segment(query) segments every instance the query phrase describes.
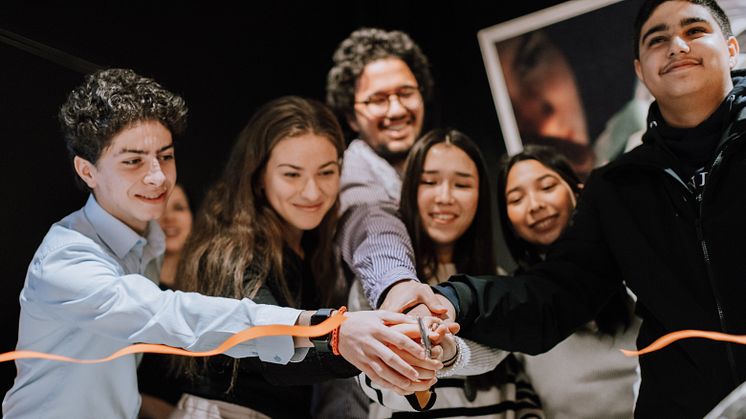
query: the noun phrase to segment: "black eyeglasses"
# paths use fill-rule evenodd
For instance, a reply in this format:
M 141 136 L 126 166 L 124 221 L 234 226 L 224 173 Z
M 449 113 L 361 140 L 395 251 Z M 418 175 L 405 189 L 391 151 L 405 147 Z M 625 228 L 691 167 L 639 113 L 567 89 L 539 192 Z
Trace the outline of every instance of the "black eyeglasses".
M 362 101 L 357 101 L 354 103 L 365 105 L 366 109 L 371 116 L 378 117 L 385 116 L 389 110 L 392 96 L 396 98 L 401 106 L 409 110 L 414 110 L 418 108 L 422 105 L 422 97 L 418 87 L 412 86 L 404 86 L 390 93 L 386 93 L 382 92 L 374 94 Z

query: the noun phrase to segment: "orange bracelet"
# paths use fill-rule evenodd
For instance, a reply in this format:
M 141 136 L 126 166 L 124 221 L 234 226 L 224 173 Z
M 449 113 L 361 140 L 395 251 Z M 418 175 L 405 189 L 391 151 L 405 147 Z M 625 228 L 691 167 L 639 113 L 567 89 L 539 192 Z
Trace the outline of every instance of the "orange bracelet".
M 331 343 L 331 347 L 333 354 L 338 356 L 340 355 L 339 348 L 339 331 L 340 327 L 338 325 L 332 332 Z M 343 315 L 347 310 L 346 306 L 342 306 L 338 311 L 337 315 Z

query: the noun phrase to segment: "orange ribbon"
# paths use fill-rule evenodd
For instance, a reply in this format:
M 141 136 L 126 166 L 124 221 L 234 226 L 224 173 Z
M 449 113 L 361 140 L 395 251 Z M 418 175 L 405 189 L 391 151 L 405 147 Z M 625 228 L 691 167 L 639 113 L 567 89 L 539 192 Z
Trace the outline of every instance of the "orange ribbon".
M 681 339 L 694 338 L 703 338 L 712 340 L 736 343 L 741 344 L 746 344 L 746 335 L 735 335 L 717 332 L 694 330 L 684 330 L 667 334 L 659 338 L 651 344 L 641 350 L 635 351 L 621 349 L 622 353 L 627 356 L 637 356 L 653 352 L 661 349 Z
M 213 350 L 196 352 L 159 344 L 134 344 L 123 348 L 104 358 L 84 360 L 58 355 L 32 351 L 22 350 L 13 351 L 0 354 L 0 363 L 18 359 L 36 358 L 83 364 L 92 364 L 106 362 L 126 355 L 138 353 L 151 353 L 180 355 L 194 357 L 212 356 L 221 354 L 237 345 L 246 341 L 262 337 L 279 336 L 315 337 L 327 334 L 339 327 L 346 317 L 340 314 L 336 314 L 316 326 L 303 326 L 271 325 L 250 327 L 234 334 Z

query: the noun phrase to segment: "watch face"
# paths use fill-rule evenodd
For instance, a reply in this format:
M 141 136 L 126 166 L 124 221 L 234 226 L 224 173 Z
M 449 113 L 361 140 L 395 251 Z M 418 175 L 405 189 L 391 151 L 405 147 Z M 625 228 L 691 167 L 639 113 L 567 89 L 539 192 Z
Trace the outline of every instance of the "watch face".
M 311 317 L 310 324 L 313 325 L 317 325 L 329 318 L 333 310 L 331 309 L 318 309 Z
M 331 333 L 327 333 L 327 334 L 319 336 L 314 337 L 310 337 L 311 342 L 313 343 L 317 351 L 324 352 L 330 352 L 329 343 L 331 339 Z M 329 318 L 334 309 L 320 309 L 311 316 L 310 323 L 312 325 L 317 325 L 322 323 Z

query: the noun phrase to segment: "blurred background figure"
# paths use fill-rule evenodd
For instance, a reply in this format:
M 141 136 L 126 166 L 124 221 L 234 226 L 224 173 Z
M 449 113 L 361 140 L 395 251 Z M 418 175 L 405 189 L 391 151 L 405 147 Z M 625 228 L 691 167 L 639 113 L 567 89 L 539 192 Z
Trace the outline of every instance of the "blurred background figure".
M 629 293 L 619 293 L 611 299 L 594 320 L 545 353 L 537 356 L 519 355 L 530 381 L 538 394 L 547 417 L 560 419 L 607 418 L 632 418 L 638 386 L 637 359 L 625 357 L 618 348 L 635 348 L 635 338 L 641 322 L 633 313 L 634 301 Z M 544 259 L 547 247 L 560 238 L 570 220 L 583 186 L 565 158 L 552 148 L 538 145 L 527 145 L 522 152 L 511 157 L 506 155 L 501 159 L 498 177 L 498 209 L 500 222 L 507 246 L 518 267 L 514 273 L 519 273 Z
M 540 144 L 552 143 L 569 159 L 575 171 L 583 177 L 595 166 L 595 159 L 590 146 L 590 139 L 585 111 L 575 74 L 566 56 L 543 30 L 537 30 L 500 42 L 497 48 L 503 74 L 523 144 L 541 143 Z
M 740 52 L 735 69 L 746 68 L 746 3 L 742 0 L 719 0 L 718 4 L 729 17 L 731 28 L 739 43 L 740 47 Z
M 162 288 L 173 288 L 174 284 L 176 271 L 182 250 L 192 227 L 193 217 L 193 211 L 186 191 L 183 185 L 177 183 L 168 201 L 165 212 L 159 220 L 159 223 L 165 234 L 166 238 L 166 248 L 163 262 L 160 273 L 160 284 Z
M 157 354 L 145 354 L 138 368 L 138 384 L 142 400 L 139 419 L 163 419 L 168 418 L 182 394 L 183 390 L 184 380 L 178 377 L 171 369 L 170 357 Z M 160 272 L 160 281 L 159 286 L 163 289 L 174 289 L 176 270 L 183 247 L 191 230 L 193 218 L 193 209 L 185 188 L 183 184 L 177 183 L 168 199 L 165 211 L 158 221 L 165 234 L 166 247 L 163 261 Z

